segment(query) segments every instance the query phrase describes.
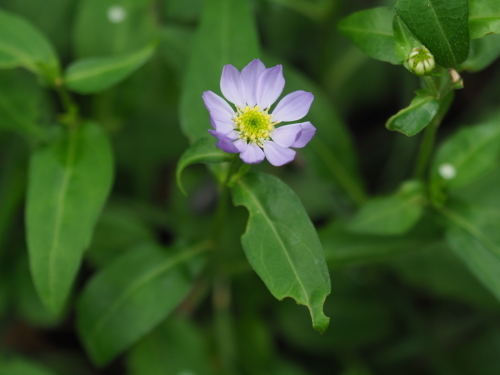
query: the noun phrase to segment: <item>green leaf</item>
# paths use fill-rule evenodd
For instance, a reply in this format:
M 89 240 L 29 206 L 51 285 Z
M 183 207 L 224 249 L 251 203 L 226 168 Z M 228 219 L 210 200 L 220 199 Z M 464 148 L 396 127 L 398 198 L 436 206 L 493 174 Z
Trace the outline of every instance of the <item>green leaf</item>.
M 0 375 L 55 375 L 56 373 L 40 365 L 28 360 L 20 358 L 6 359 L 0 358 Z
M 265 174 L 250 174 L 239 180 L 232 191 L 234 204 L 245 206 L 249 211 L 250 215 L 246 233 L 242 237 L 242 243 L 247 259 L 273 295 L 280 300 L 286 297 L 291 297 L 299 304 L 305 305 L 309 308 L 314 328 L 322 333 L 328 328 L 329 318 L 323 314 L 323 305 L 326 297 L 330 292 L 330 280 L 322 248 L 315 230 L 300 201 L 290 188 L 279 179 Z
M 177 183 L 180 190 L 185 194 L 187 194 L 182 184 L 182 173 L 185 168 L 190 165 L 200 163 L 213 164 L 231 161 L 233 156 L 229 153 L 223 151 L 215 146 L 216 141 L 215 137 L 208 137 L 199 139 L 190 147 L 185 151 L 177 163 L 176 174 Z
M 444 67 L 455 67 L 467 59 L 469 51 L 469 46 L 470 42 L 468 21 L 469 13 L 468 0 L 398 0 L 395 9 L 398 14 L 409 29 L 420 41 L 423 45 L 427 47 L 434 56 L 437 63 Z
M 130 375 L 168 375 L 189 374 L 206 375 L 210 374 L 209 365 L 208 348 L 206 343 L 199 328 L 188 320 L 176 317 L 169 317 L 166 321 L 137 344 L 130 352 L 127 359 Z
M 259 56 L 258 39 L 248 0 L 213 0 L 205 2 L 201 23 L 193 40 L 192 51 L 181 94 L 180 111 L 181 125 L 184 133 L 189 139 L 191 143 L 207 135 L 207 131 L 210 127 L 209 116 L 202 100 L 203 92 L 209 90 L 216 92 L 219 90 L 222 70 L 225 64 L 231 64 L 240 69 Z
M 413 136 L 417 134 L 425 128 L 430 123 L 437 113 L 439 108 L 439 100 L 428 90 L 417 90 L 415 97 L 407 108 L 403 109 L 389 119 L 386 124 L 386 129 L 394 131 L 398 131 L 408 136 Z
M 500 116 L 497 115 L 483 125 L 463 128 L 447 139 L 439 148 L 433 161 L 431 168 L 431 176 L 433 185 L 437 185 L 451 189 L 459 188 L 468 184 L 482 176 L 488 171 L 494 168 L 497 162 L 500 151 Z M 453 173 L 448 176 L 442 168 L 451 169 Z
M 113 178 L 113 161 L 109 142 L 99 126 L 89 122 L 81 124 L 78 128 L 66 129 L 59 127 L 54 130 L 54 136 L 49 144 L 40 148 L 33 154 L 30 164 L 26 214 L 27 237 L 32 275 L 38 292 L 45 305 L 54 313 L 58 313 L 63 307 L 79 267 L 83 252 L 90 243 L 94 226 L 110 190 Z
M 468 59 L 459 68 L 473 72 L 477 72 L 486 68 L 494 62 L 500 55 L 500 35 L 491 35 L 483 38 L 471 40 L 471 50 Z
M 170 255 L 163 249 L 153 244 L 146 244 L 135 249 L 118 258 L 89 281 L 77 304 L 77 324 L 79 335 L 93 362 L 100 366 L 105 364 L 132 345 L 169 315 L 185 296 L 191 286 L 191 280 L 183 266 L 184 262 L 203 251 L 207 250 L 207 245 L 201 245 L 185 251 Z
M 78 60 L 70 65 L 67 69 L 65 75 L 65 84 L 71 90 L 83 94 L 87 94 L 98 93 L 111 87 L 124 80 L 143 65 L 153 54 L 156 47 L 156 43 L 150 43 L 149 45 L 135 52 L 111 57 L 106 57 L 90 58 Z
M 425 202 L 424 191 L 422 184 L 417 181 L 407 181 L 396 194 L 388 197 L 381 197 L 375 198 L 367 202 L 351 220 L 347 225 L 347 229 L 353 232 L 358 233 L 380 235 L 396 235 L 405 233 L 413 227 L 420 219 L 423 213 L 423 206 Z
M 395 52 L 399 62 L 403 64 L 408 70 L 407 62 L 410 54 L 414 48 L 421 47 L 422 43 L 411 33 L 400 17 L 396 14 L 393 19 L 393 32 L 394 36 Z
M 342 223 L 336 222 L 321 230 L 318 233 L 325 252 L 325 257 L 330 269 L 333 267 L 341 267 L 374 263 L 390 259 L 402 253 L 410 253 L 419 250 L 424 247 L 435 241 L 438 235 L 434 229 L 435 221 L 423 220 L 410 231 L 404 235 L 394 236 L 387 236 L 360 234 L 349 232 Z M 428 221 L 429 225 L 423 225 Z
M 59 63 L 54 50 L 49 41 L 36 28 L 20 17 L 12 13 L 0 9 L 0 68 L 12 68 L 21 66 L 37 74 L 44 76 L 49 82 L 53 82 L 57 76 L 59 71 Z
M 400 63 L 395 53 L 392 25 L 394 14 L 394 10 L 387 7 L 378 7 L 354 13 L 339 22 L 338 27 L 339 31 L 353 42 L 358 47 L 371 57 L 380 60 L 396 64 Z
M 151 0 L 83 0 L 79 2 L 77 10 L 73 38 L 74 55 L 79 58 L 114 55 L 133 52 L 147 44 L 156 37 L 158 31 L 154 14 L 151 10 Z
M 476 277 L 500 300 L 500 231 L 498 231 L 498 224 L 500 221 L 500 211 L 482 207 L 467 207 L 463 208 L 442 208 L 441 211 L 448 220 L 450 225 L 446 234 L 446 238 L 450 246 Z
M 33 77 L 27 77 L 22 70 L 15 70 L 11 71 L 0 71 L 0 130 L 6 130 L 37 139 L 43 139 L 47 136 L 45 130 L 37 125 L 40 115 L 41 90 Z
M 471 39 L 481 38 L 490 34 L 500 34 L 500 8 L 497 0 L 469 0 L 470 14 L 469 18 L 470 34 Z
M 23 256 L 18 262 L 15 268 L 14 280 L 16 292 L 15 295 L 16 308 L 18 313 L 22 318 L 26 322 L 32 326 L 46 328 L 53 327 L 59 323 L 64 316 L 64 314 L 53 314 L 42 303 L 35 289 L 29 270 L 28 256 Z

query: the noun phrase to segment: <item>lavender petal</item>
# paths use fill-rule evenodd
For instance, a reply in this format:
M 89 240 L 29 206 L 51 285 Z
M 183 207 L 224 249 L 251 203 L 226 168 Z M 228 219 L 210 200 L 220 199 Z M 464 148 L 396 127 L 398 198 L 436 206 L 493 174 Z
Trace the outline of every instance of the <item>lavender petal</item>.
M 237 106 L 241 108 L 245 106 L 245 87 L 239 71 L 232 65 L 229 64 L 224 66 L 220 82 L 220 87 L 223 94 L 228 100 Z
M 290 163 L 295 158 L 296 152 L 288 148 L 280 146 L 274 142 L 270 141 L 264 142 L 264 152 L 266 157 L 270 163 L 275 166 L 281 166 L 285 164 Z
M 206 107 L 210 113 L 214 120 L 228 121 L 232 121 L 235 114 L 233 110 L 225 100 L 216 94 L 211 91 L 207 91 L 203 93 L 202 97 Z
M 263 161 L 265 157 L 264 153 L 260 147 L 255 144 L 249 144 L 244 151 L 240 153 L 240 158 L 247 164 L 257 164 Z
M 256 93 L 257 85 L 259 77 L 262 72 L 266 70 L 265 66 L 259 59 L 255 59 L 244 67 L 241 73 L 241 77 L 244 83 L 245 91 L 246 102 L 248 106 L 254 106 L 257 104 Z
M 316 129 L 310 122 L 300 123 L 302 130 L 302 132 L 300 136 L 291 147 L 296 148 L 301 148 L 305 146 L 313 137 L 315 135 Z
M 275 143 L 283 147 L 291 147 L 296 141 L 300 137 L 302 130 L 301 124 L 293 124 L 291 125 L 281 126 L 275 130 L 271 133 L 271 137 Z
M 226 135 L 213 130 L 209 129 L 210 134 L 211 134 L 218 139 L 216 146 L 222 150 L 229 153 L 238 153 L 239 151 L 237 147 L 233 144 L 231 139 Z
M 278 98 L 281 94 L 284 88 L 285 82 L 281 64 L 274 67 L 267 69 L 260 75 L 257 85 L 256 95 L 257 103 L 261 108 L 261 109 L 265 109 L 271 106 Z
M 277 122 L 288 121 L 295 121 L 299 120 L 305 116 L 308 112 L 314 98 L 313 94 L 305 91 L 299 90 L 300 91 L 295 91 L 285 96 L 277 105 L 275 109 L 272 114 L 273 116 L 273 121 L 279 121 Z

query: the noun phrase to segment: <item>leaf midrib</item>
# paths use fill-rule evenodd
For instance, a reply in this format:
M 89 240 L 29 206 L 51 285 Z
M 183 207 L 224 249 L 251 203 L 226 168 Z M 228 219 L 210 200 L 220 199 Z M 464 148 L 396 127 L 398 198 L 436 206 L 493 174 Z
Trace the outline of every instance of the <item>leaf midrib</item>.
M 265 218 L 275 235 L 294 273 L 298 282 L 301 287 L 308 306 L 310 305 L 310 301 L 309 296 L 297 272 L 296 268 L 289 255 L 282 239 L 272 221 L 267 214 L 267 213 L 256 197 L 252 192 L 245 184 L 244 182 L 240 180 L 239 183 L 251 198 Z

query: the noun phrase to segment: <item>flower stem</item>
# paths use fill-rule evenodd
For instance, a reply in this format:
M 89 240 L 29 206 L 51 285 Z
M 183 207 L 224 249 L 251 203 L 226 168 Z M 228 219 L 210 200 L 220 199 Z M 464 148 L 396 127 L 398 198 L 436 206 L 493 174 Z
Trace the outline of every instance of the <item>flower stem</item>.
M 215 274 L 213 282 L 213 305 L 215 317 L 216 341 L 219 353 L 222 368 L 220 373 L 226 375 L 232 375 L 236 374 L 236 360 L 235 341 L 233 325 L 233 321 L 231 313 L 231 298 L 230 279 L 219 267 L 224 255 L 223 235 L 225 226 L 229 200 L 230 182 L 236 174 L 242 162 L 237 155 L 234 155 L 226 177 L 220 188 L 221 190 L 216 214 L 216 218 L 213 239 L 216 249 L 212 261 Z
M 421 180 L 425 180 L 428 168 L 428 165 L 434 150 L 436 135 L 438 129 L 442 121 L 449 109 L 454 97 L 454 93 L 450 92 L 445 98 L 440 101 L 438 111 L 426 129 L 421 145 L 415 169 L 414 177 Z
M 67 90 L 62 82 L 62 79 L 59 79 L 54 87 L 54 88 L 58 95 L 63 107 L 65 112 L 60 118 L 60 122 L 68 126 L 75 126 L 78 124 L 79 112 L 79 108 L 73 100 L 70 94 Z

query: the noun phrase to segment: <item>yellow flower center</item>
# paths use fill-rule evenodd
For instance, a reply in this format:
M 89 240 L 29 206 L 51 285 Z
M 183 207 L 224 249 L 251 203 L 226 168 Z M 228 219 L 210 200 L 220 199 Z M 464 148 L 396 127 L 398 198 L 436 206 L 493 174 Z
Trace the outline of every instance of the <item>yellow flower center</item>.
M 271 121 L 271 115 L 268 114 L 267 110 L 260 110 L 259 106 L 251 107 L 246 107 L 242 109 L 237 107 L 237 113 L 234 119 L 235 125 L 235 129 L 239 134 L 239 138 L 249 143 L 254 143 L 263 148 L 263 141 L 269 140 L 270 134 L 274 129 L 274 125 L 278 124 Z

